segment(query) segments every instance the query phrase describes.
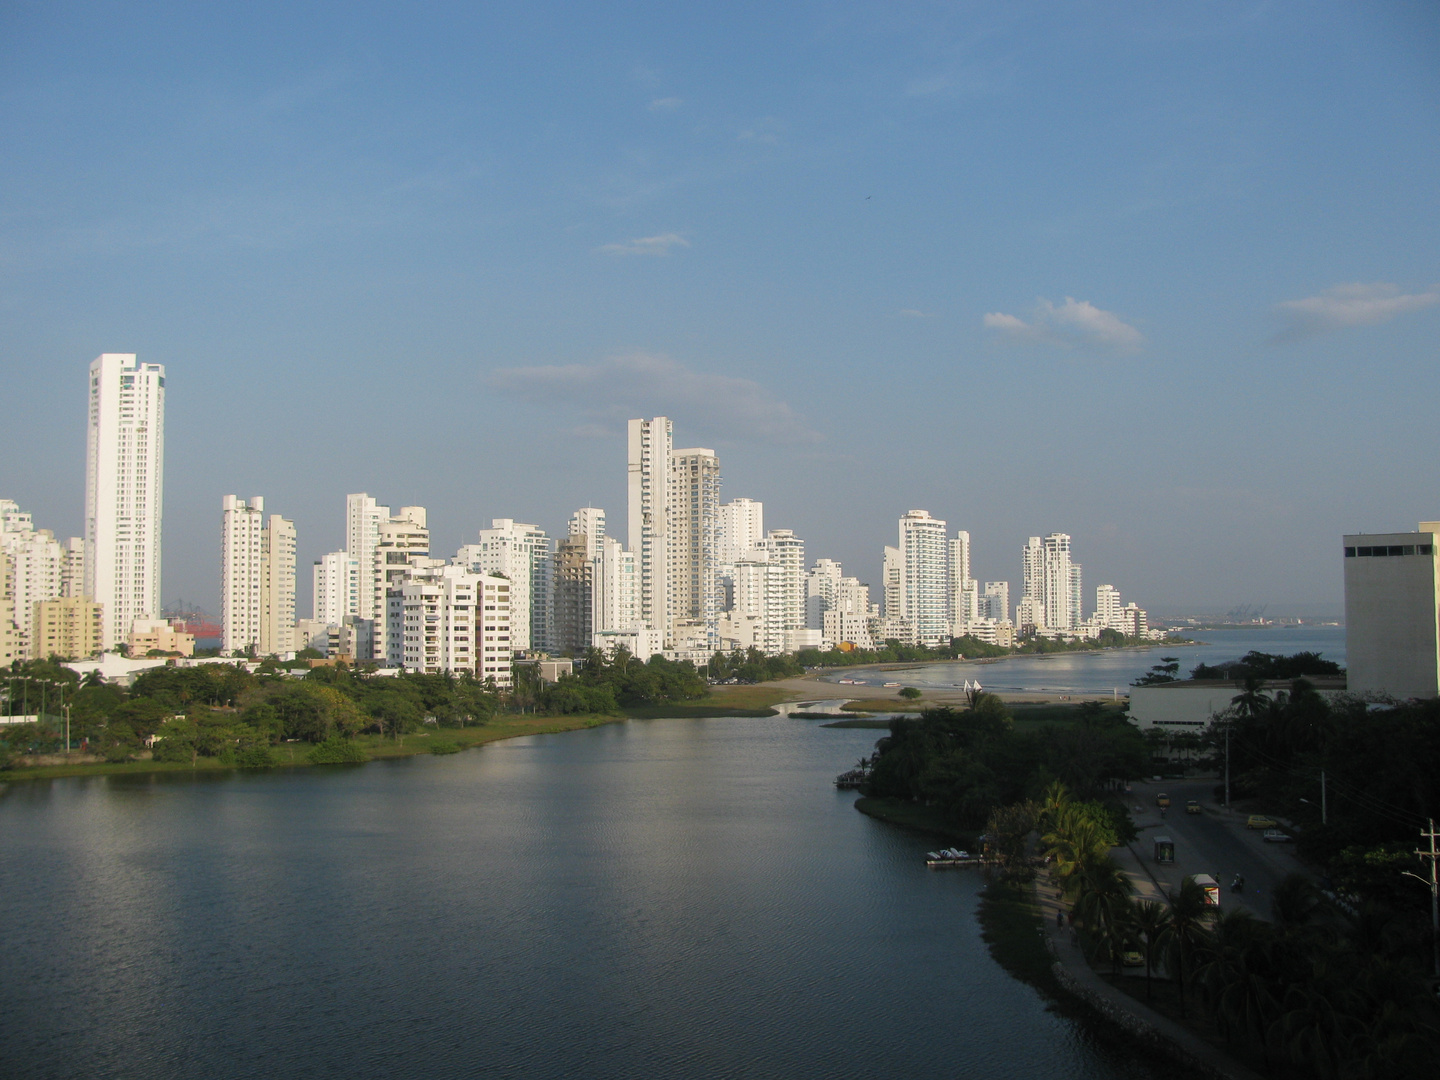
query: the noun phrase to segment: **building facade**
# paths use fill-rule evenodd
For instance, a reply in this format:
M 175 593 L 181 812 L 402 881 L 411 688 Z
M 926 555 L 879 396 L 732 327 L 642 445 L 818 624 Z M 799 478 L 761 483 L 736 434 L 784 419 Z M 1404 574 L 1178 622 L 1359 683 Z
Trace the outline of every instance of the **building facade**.
M 669 599 L 669 625 L 673 628 L 685 625 L 687 639 L 704 642 L 709 653 L 718 646 L 718 596 L 717 569 L 720 529 L 720 464 L 712 449 L 686 448 L 671 451 L 667 515 Z
M 134 619 L 158 617 L 161 609 L 161 541 L 163 513 L 165 366 L 138 362 L 135 354 L 102 354 L 90 366 L 84 554 L 84 594 L 102 605 L 102 635 L 106 648 L 125 642 Z
M 932 646 L 948 643 L 952 627 L 950 600 L 950 572 L 946 522 L 932 517 L 926 510 L 911 510 L 901 517 L 899 524 L 899 546 L 901 578 L 899 615 L 911 622 L 920 645 Z
M 1440 522 L 1421 522 L 1416 533 L 1344 535 L 1343 540 L 1347 674 L 1350 694 L 1408 699 L 1440 697 L 1440 535 Z
M 670 583 L 669 568 L 669 520 L 670 460 L 673 447 L 673 427 L 668 417 L 656 417 L 650 420 L 635 419 L 629 420 L 627 475 L 628 546 L 635 553 L 639 578 L 640 619 L 659 631 L 662 642 L 670 639 L 669 610 Z

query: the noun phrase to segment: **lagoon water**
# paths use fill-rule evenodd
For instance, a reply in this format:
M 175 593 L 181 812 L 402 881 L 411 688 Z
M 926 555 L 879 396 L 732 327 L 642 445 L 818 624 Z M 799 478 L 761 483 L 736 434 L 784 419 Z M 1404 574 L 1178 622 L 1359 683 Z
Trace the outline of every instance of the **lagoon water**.
M 581 732 L 517 739 L 457 755 L 318 769 L 220 775 L 74 779 L 11 785 L 0 793 L 0 891 L 5 915 L 0 963 L 0 1073 L 8 1077 L 365 1077 L 926 1078 L 931 1077 L 1170 1078 L 1176 1070 L 1061 1014 L 992 961 L 976 921 L 979 873 L 927 871 L 920 858 L 926 841 L 863 817 L 830 780 L 872 747 L 877 731 L 824 729 L 799 719 L 634 720 Z
M 831 683 L 853 678 L 874 686 L 898 680 L 921 689 L 961 687 L 966 680 L 979 680 L 984 689 L 996 691 L 1125 695 L 1130 683 L 1167 655 L 1179 659 L 1182 677 L 1200 663 L 1213 664 L 1236 660 L 1252 650 L 1285 656 L 1308 650 L 1345 666 L 1345 629 L 1340 626 L 1252 627 L 1186 632 L 1196 640 L 1191 646 L 1157 645 L 1152 648 L 1112 650 L 1102 652 L 1015 656 L 993 661 L 938 662 L 912 668 L 829 673 L 824 678 Z

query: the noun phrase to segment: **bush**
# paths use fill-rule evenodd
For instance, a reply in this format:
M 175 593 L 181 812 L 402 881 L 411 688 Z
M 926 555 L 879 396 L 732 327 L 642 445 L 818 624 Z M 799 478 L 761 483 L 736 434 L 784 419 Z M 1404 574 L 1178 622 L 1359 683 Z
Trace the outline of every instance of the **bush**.
M 446 741 L 431 742 L 429 749 L 429 753 L 437 755 L 441 755 L 458 753 L 461 748 L 458 744 Z
M 277 764 L 276 758 L 268 746 L 257 746 L 248 748 L 233 750 L 221 756 L 222 763 L 239 768 L 269 768 Z
M 903 698 L 913 700 L 921 697 L 922 693 L 918 688 L 906 686 L 899 691 L 899 696 Z
M 157 762 L 191 764 L 194 759 L 194 750 L 192 744 L 182 738 L 174 737 L 168 737 L 154 742 L 152 757 Z
M 131 751 L 129 747 L 120 743 L 115 743 L 106 748 L 104 754 L 104 758 L 107 763 L 123 763 L 131 760 Z
M 312 764 L 332 764 L 365 762 L 369 760 L 369 756 L 365 749 L 352 741 L 336 737 L 332 737 L 315 745 L 307 754 L 307 761 Z

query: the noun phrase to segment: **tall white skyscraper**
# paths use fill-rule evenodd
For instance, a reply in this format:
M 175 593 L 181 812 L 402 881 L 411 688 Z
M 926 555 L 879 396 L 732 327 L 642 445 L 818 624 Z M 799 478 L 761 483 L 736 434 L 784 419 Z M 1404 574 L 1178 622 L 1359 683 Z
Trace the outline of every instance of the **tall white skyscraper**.
M 982 604 L 981 613 L 983 617 L 999 622 L 1010 619 L 1009 600 L 1009 583 L 1005 581 L 984 583 L 984 592 L 981 598 Z
M 572 536 L 581 535 L 587 537 L 586 548 L 587 556 L 593 559 L 599 555 L 602 544 L 606 536 L 606 518 L 604 509 L 593 507 L 585 507 L 576 510 L 571 516 L 567 528 L 567 534 Z
M 107 648 L 125 642 L 135 618 L 158 618 L 161 608 L 161 550 L 163 483 L 165 375 L 164 365 L 138 363 L 135 354 L 103 354 L 91 363 L 87 447 L 84 592 L 102 606 L 102 643 Z
M 1031 625 L 1044 626 L 1044 620 L 1034 621 L 1043 610 L 1045 599 L 1045 551 L 1040 536 L 1031 536 L 1022 548 L 1022 579 L 1021 602 L 1032 601 L 1025 611 L 1026 619 L 1017 614 L 1017 626 Z
M 962 529 L 950 541 L 951 604 L 952 618 L 955 627 L 954 636 L 960 636 L 959 628 L 968 627 L 981 617 L 978 584 L 971 576 L 971 547 L 970 534 Z
M 221 596 L 222 649 L 241 652 L 253 647 L 257 655 L 285 654 L 294 650 L 296 550 L 295 523 L 277 514 L 265 521 L 263 497 L 255 496 L 247 502 L 229 494 L 222 499 L 222 545 Z
M 611 536 L 602 541 L 592 585 L 592 633 L 630 630 L 642 621 L 639 614 L 639 578 L 635 554 Z
M 1053 533 L 1043 539 L 1044 590 L 1042 597 L 1049 626 L 1053 629 L 1073 629 L 1079 624 L 1075 617 L 1079 599 L 1074 593 L 1079 587 L 1078 573 L 1072 573 L 1070 538 L 1069 534 Z
M 346 495 L 346 538 L 345 551 L 358 562 L 365 581 L 360 593 L 358 609 L 352 613 L 367 619 L 383 618 L 383 610 L 377 614 L 376 603 L 377 589 L 374 581 L 375 551 L 381 524 L 390 519 L 390 507 L 377 504 L 376 500 L 364 492 Z
M 399 666 L 403 661 L 403 604 L 402 589 L 413 570 L 429 567 L 430 541 L 425 507 L 400 507 L 399 513 L 380 524 L 374 549 L 372 579 L 373 583 L 373 658 L 390 666 Z
M 660 632 L 662 639 L 668 643 L 671 636 L 668 614 L 670 589 L 669 560 L 669 520 L 670 460 L 673 447 L 673 427 L 668 417 L 656 417 L 652 420 L 630 419 L 628 429 L 628 544 L 635 554 L 639 575 L 641 620 Z
M 261 617 L 261 583 L 264 572 L 264 500 L 258 496 L 246 501 L 227 494 L 222 500 L 221 605 L 222 649 L 227 652 L 259 646 Z
M 918 641 L 927 646 L 947 642 L 951 632 L 949 555 L 945 521 L 933 518 L 926 510 L 910 510 L 899 519 L 900 616 L 911 621 Z
M 731 562 L 753 550 L 764 535 L 763 518 L 763 503 L 749 498 L 737 498 L 721 505 L 719 511 L 719 534 L 718 539 L 721 562 Z
M 370 573 L 362 573 L 362 563 L 346 550 L 326 554 L 313 565 L 313 620 L 326 625 L 342 624 L 346 616 L 359 616 L 361 595 L 373 591 Z

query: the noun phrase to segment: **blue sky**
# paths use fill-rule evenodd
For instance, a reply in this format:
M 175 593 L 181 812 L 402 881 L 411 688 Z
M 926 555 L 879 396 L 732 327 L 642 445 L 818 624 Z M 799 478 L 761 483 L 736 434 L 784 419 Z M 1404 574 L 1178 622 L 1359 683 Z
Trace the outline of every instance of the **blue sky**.
M 921 3 L 729 4 L 699 11 L 654 4 L 72 4 L 11 2 L 0 5 L 0 359 L 6 393 L 0 489 L 61 535 L 79 532 L 83 500 L 85 369 L 100 351 L 131 352 L 168 367 L 164 594 L 217 607 L 220 497 L 259 494 L 299 528 L 303 598 L 311 559 L 342 544 L 345 493 L 429 507 L 435 550 L 448 553 L 497 516 L 559 529 L 575 506 L 601 504 L 624 537 L 624 419 L 663 413 L 675 419 L 677 443 L 717 449 L 727 494 L 765 500 L 767 519 L 872 583 L 901 512 L 919 506 L 972 533 L 977 577 L 1019 581 L 1019 548 L 1027 535 L 1069 531 L 1090 597 L 1102 581 L 1157 613 L 1268 603 L 1275 609 L 1339 609 L 1341 532 L 1402 530 L 1440 514 L 1440 363 L 1440 11 L 1428 3 Z

